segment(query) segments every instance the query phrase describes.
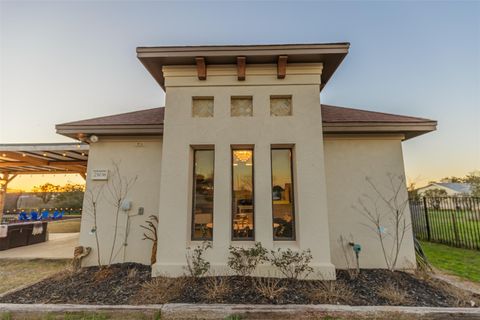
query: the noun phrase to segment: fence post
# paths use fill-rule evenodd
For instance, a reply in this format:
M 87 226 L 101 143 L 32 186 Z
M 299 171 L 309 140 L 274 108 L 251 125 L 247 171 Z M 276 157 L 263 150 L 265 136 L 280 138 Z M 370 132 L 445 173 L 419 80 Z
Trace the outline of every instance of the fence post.
M 429 220 L 428 209 L 427 204 L 426 197 L 423 197 L 423 201 L 425 216 L 426 225 L 427 233 L 427 240 L 430 241 L 431 241 L 431 233 Z

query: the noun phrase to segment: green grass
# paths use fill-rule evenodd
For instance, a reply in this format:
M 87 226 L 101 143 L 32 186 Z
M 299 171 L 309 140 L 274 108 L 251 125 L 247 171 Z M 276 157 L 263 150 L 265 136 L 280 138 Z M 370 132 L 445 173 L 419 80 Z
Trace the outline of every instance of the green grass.
M 48 227 L 49 234 L 50 233 L 75 233 L 80 232 L 80 227 L 81 223 L 80 219 L 67 219 L 65 220 L 53 221 L 49 222 Z
M 451 210 L 429 210 L 429 221 L 431 233 L 431 240 L 437 242 L 454 244 L 458 246 L 470 248 L 480 248 L 480 221 L 477 213 L 469 211 Z M 420 232 L 418 235 L 422 240 L 427 238 L 424 218 L 423 215 L 421 220 L 417 223 L 422 226 Z
M 456 248 L 444 245 L 425 242 L 421 242 L 422 247 L 430 263 L 435 267 L 450 273 L 475 282 L 480 282 L 480 253 L 479 251 Z
M 55 260 L 33 259 L 29 260 L 25 259 L 0 259 L 0 293 L 2 293 L 21 286 L 30 284 L 57 273 L 61 272 L 65 272 L 70 263 L 70 260 Z

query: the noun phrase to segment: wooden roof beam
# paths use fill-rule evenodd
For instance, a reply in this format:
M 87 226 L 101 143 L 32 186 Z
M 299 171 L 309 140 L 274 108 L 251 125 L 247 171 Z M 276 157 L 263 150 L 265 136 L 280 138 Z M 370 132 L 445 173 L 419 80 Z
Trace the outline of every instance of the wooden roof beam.
M 287 64 L 288 56 L 284 55 L 278 57 L 277 68 L 277 79 L 284 79 L 286 75 L 286 68 Z
M 44 166 L 48 165 L 49 160 L 43 160 L 36 157 L 31 156 L 21 152 L 17 153 L 18 152 L 3 152 L 1 153 L 2 157 L 29 163 L 31 165 L 37 165 Z
M 13 167 L 31 166 L 32 164 L 28 162 L 22 161 L 19 161 L 15 162 L 0 162 L 0 168 Z
M 70 170 L 57 171 L 53 170 L 51 171 L 45 170 L 34 170 L 30 171 L 26 170 L 20 171 L 10 171 L 9 173 L 16 176 L 19 175 L 39 174 L 84 174 L 87 172 L 84 170 L 80 170 L 74 169 L 76 170 Z
M 206 80 L 207 76 L 207 73 L 205 59 L 204 57 L 197 57 L 195 58 L 197 69 L 197 75 L 199 80 Z
M 87 166 L 87 161 L 48 161 L 44 164 L 39 164 L 33 163 L 29 161 L 17 161 L 15 162 L 0 162 L 0 168 L 16 167 L 33 166 L 31 165 L 38 166 L 45 166 L 64 167 L 83 166 Z
M 245 74 L 246 68 L 246 57 L 244 56 L 238 56 L 237 59 L 237 77 L 239 81 L 244 81 L 246 78 Z

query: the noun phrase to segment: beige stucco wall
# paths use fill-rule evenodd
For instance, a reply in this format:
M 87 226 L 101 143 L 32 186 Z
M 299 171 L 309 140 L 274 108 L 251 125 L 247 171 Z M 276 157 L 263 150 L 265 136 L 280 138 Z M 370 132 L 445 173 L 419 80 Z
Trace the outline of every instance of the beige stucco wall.
M 117 163 L 123 176 L 137 179 L 128 197 L 132 202 L 128 246 L 123 247 L 127 217 L 123 212 L 120 216 L 114 262 L 132 261 L 149 264 L 152 243 L 141 239 L 143 231 L 140 227 L 151 214 L 159 215 L 157 262 L 153 267 L 153 275 L 165 274 L 175 276 L 185 273 L 186 249 L 202 243 L 191 241 L 193 146 L 209 145 L 215 148 L 215 171 L 213 248 L 205 254 L 215 274 L 230 274 L 227 264 L 229 246 L 252 246 L 254 241 L 231 241 L 231 145 L 254 145 L 255 239 L 268 249 L 289 248 L 296 250 L 311 249 L 313 256 L 314 278 L 334 278 L 334 267 L 345 268 L 345 263 L 337 240 L 340 235 L 351 236 L 363 247 L 360 264 L 361 268 L 381 268 L 385 266 L 375 234 L 365 227 L 366 219 L 353 208 L 364 194 L 376 198 L 364 178 L 369 177 L 378 186 L 380 191 L 388 194 L 388 174 L 404 175 L 401 136 L 323 136 L 319 92 L 321 65 L 288 66 L 286 80 L 276 79 L 276 66 L 262 66 L 247 69 L 247 80 L 242 82 L 237 80 L 235 66 L 210 67 L 206 81 L 197 80 L 195 67 L 165 67 L 166 91 L 165 129 L 163 138 L 111 138 L 101 137 L 99 142 L 90 145 L 87 185 L 80 241 L 81 245 L 91 247 L 93 251 L 84 261 L 84 265 L 96 265 L 96 250 L 95 237 L 91 232 L 93 224 L 89 193 L 95 194 L 104 182 L 91 180 L 91 170 L 96 169 L 113 169 L 113 162 Z M 273 241 L 272 219 L 271 168 L 270 150 L 272 145 L 288 145 L 294 148 L 295 219 L 296 241 Z M 114 230 L 114 209 L 105 196 L 98 201 L 98 231 L 103 264 L 108 262 Z M 286 117 L 270 117 L 270 95 L 292 95 L 294 115 Z M 214 118 L 192 118 L 191 110 L 193 96 L 214 96 Z M 253 117 L 230 117 L 230 100 L 231 96 L 253 96 Z M 410 229 L 405 238 L 398 267 L 410 268 L 415 261 L 412 234 Z M 278 275 L 275 270 L 267 265 L 257 269 L 257 275 Z M 145 207 L 145 215 L 137 216 L 138 207 Z M 404 184 L 401 195 L 406 199 L 407 193 Z M 387 222 L 385 228 L 393 230 Z
M 105 181 L 91 181 L 92 169 L 109 169 L 109 180 L 113 182 L 114 162 L 118 165 L 121 176 L 126 180 L 136 179 L 126 199 L 132 200 L 132 207 L 128 214 L 130 218 L 130 226 L 128 233 L 127 246 L 123 247 L 126 232 L 127 214 L 122 211 L 119 216 L 116 244 L 114 250 L 114 262 L 136 262 L 150 265 L 152 242 L 142 240 L 143 231 L 140 227 L 150 215 L 158 215 L 158 199 L 160 183 L 160 172 L 162 152 L 162 138 L 115 138 L 101 137 L 99 142 L 90 144 L 85 198 L 81 226 L 80 245 L 93 248 L 91 254 L 83 260 L 84 266 L 97 265 L 97 248 L 94 234 L 91 231 L 94 224 L 93 212 L 91 203 L 92 193 L 94 198 L 106 183 Z M 97 214 L 97 221 L 102 263 L 108 263 L 113 241 L 113 236 L 115 229 L 115 210 L 106 185 L 98 199 Z M 144 208 L 144 215 L 138 215 L 139 206 Z
M 392 189 L 390 185 L 389 175 L 397 176 L 404 175 L 404 167 L 401 142 L 401 136 L 351 137 L 335 137 L 326 137 L 324 141 L 326 174 L 330 233 L 330 241 L 332 260 L 337 268 L 345 268 L 346 264 L 338 240 L 341 234 L 347 238 L 353 236 L 354 241 L 362 246 L 362 251 L 360 255 L 360 268 L 385 268 L 385 263 L 378 238 L 366 225 L 371 225 L 368 221 L 354 206 L 359 207 L 359 198 L 364 198 L 368 208 L 373 208 L 372 203 L 365 199 L 365 195 L 378 202 L 379 212 L 382 212 L 383 225 L 388 232 L 393 232 L 394 228 L 388 217 L 386 206 L 380 201 L 378 196 L 367 182 L 366 177 L 370 178 L 372 182 L 385 197 L 392 197 Z M 399 258 L 398 268 L 410 268 L 415 265 L 415 259 L 412 230 L 408 229 Z M 401 192 L 400 202 L 407 199 L 406 183 L 404 183 Z M 407 224 L 410 225 L 410 213 L 407 205 L 406 210 Z M 386 241 L 388 249 L 391 249 L 391 239 Z M 393 180 L 399 182 L 398 178 Z
M 319 92 L 321 65 L 289 65 L 286 78 L 282 81 L 276 78 L 276 65 L 247 67 L 246 81 L 237 81 L 236 66 L 208 67 L 206 81 L 197 80 L 195 67 L 163 67 L 166 78 L 166 106 L 161 180 L 159 238 L 157 263 L 153 268 L 154 275 L 165 274 L 176 276 L 184 273 L 186 248 L 201 243 L 191 241 L 192 145 L 215 145 L 215 172 L 213 249 L 209 250 L 206 256 L 216 274 L 228 273 L 227 262 L 229 245 L 248 246 L 253 245 L 253 241 L 245 242 L 231 241 L 231 145 L 254 145 L 255 217 L 255 239 L 268 249 L 289 247 L 296 250 L 311 249 L 313 256 L 312 265 L 315 269 L 314 277 L 334 277 L 334 268 L 330 261 L 330 252 L 325 180 L 321 114 Z M 286 144 L 294 146 L 295 169 L 296 241 L 273 241 L 270 149 L 272 144 Z M 293 115 L 286 117 L 270 117 L 270 95 L 293 95 Z M 192 96 L 214 96 L 214 118 L 193 118 L 191 114 Z M 230 117 L 230 100 L 232 96 L 253 96 L 253 117 Z M 275 269 L 263 265 L 257 270 L 260 275 L 275 275 Z

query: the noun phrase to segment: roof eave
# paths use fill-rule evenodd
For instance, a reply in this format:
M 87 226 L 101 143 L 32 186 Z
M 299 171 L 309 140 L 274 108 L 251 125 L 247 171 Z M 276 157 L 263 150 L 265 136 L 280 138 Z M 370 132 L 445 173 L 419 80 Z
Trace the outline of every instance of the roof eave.
M 195 65 L 195 57 L 204 57 L 206 61 L 207 65 L 218 64 L 235 64 L 238 56 L 247 56 L 247 64 L 255 64 L 276 63 L 279 55 L 288 55 L 288 63 L 295 63 L 322 62 L 324 65 L 322 76 L 322 83 L 320 89 L 324 87 L 343 60 L 348 53 L 350 43 L 331 43 L 328 44 L 275 45 L 213 46 L 182 46 L 160 47 L 137 47 L 137 57 L 162 88 L 165 90 L 164 77 L 162 71 L 163 65 Z
M 112 125 L 108 126 L 104 125 L 84 126 L 78 126 L 56 125 L 56 133 L 62 135 L 78 140 L 85 140 L 83 139 L 90 135 L 109 136 L 159 136 L 163 135 L 163 125 Z
M 374 134 L 397 133 L 404 134 L 406 140 L 431 132 L 436 130 L 437 125 L 437 121 L 427 121 L 429 122 L 408 123 L 376 122 L 323 122 L 323 133 L 337 133 L 360 134 Z

